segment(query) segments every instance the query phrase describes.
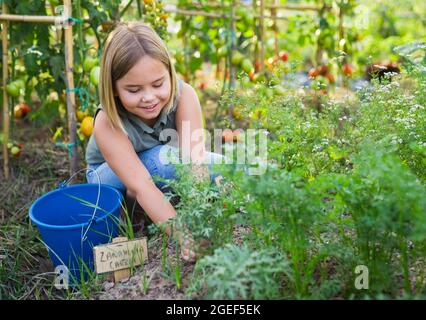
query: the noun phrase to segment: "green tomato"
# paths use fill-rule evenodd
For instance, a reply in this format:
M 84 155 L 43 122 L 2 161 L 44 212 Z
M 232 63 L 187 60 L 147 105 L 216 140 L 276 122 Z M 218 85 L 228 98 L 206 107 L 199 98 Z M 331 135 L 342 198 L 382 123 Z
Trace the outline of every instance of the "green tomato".
M 243 60 L 244 59 L 244 55 L 238 51 L 237 51 L 232 55 L 231 62 L 232 64 L 236 66 L 239 66 Z
M 248 11 L 244 13 L 243 20 L 246 26 L 253 26 L 254 24 L 254 16 L 252 12 Z
M 20 153 L 21 149 L 19 147 L 15 146 L 14 145 L 11 149 L 11 154 L 14 156 L 18 157 Z
M 96 66 L 92 68 L 90 72 L 90 82 L 95 86 L 97 86 L 99 84 L 100 74 L 100 67 L 98 66 Z
M 89 93 L 91 97 L 93 97 L 97 95 L 97 93 L 96 86 L 92 85 L 90 85 L 89 88 Z
M 12 97 L 16 98 L 20 96 L 20 89 L 17 83 L 15 82 L 11 82 L 6 86 L 6 90 L 8 94 Z
M 228 53 L 228 49 L 227 46 L 223 46 L 219 48 L 217 52 L 217 54 L 219 58 L 226 57 Z
M 245 58 L 241 63 L 241 67 L 247 74 L 254 70 L 253 64 L 251 62 L 248 58 Z
M 26 83 L 24 79 L 18 79 L 14 81 L 13 82 L 21 89 L 25 89 Z
M 264 73 L 257 73 L 259 74 L 255 74 L 253 80 L 253 81 L 257 83 L 266 81 L 266 77 Z
M 99 62 L 97 58 L 88 57 L 84 60 L 83 65 L 83 70 L 87 73 L 89 73 L 92 69 L 94 67 L 99 64 L 97 63 Z
M 192 47 L 196 48 L 200 48 L 199 47 L 201 43 L 201 41 L 197 36 L 193 35 L 192 35 L 190 39 L 190 43 Z

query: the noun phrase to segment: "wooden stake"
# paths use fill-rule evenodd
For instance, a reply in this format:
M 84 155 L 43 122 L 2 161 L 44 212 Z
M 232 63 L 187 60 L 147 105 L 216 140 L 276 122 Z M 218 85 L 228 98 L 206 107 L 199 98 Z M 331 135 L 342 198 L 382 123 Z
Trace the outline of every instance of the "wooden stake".
M 256 61 L 260 61 L 260 65 L 259 66 L 259 70 L 256 70 L 256 72 L 258 72 L 262 70 L 262 66 L 264 65 L 264 61 L 261 61 L 259 59 L 259 40 L 258 42 L 260 35 L 259 28 L 259 24 L 258 18 L 254 17 L 255 37 L 253 37 L 254 47 L 254 58 L 253 65 L 256 65 Z M 253 8 L 256 13 L 257 11 L 257 0 L 253 0 Z
M 47 23 L 51 23 L 53 24 L 62 20 L 56 20 L 62 18 L 57 16 L 40 16 L 24 15 L 4 14 L 0 14 L 0 20 L 20 22 Z M 172 13 L 185 15 L 190 16 L 201 16 L 209 18 L 222 18 L 227 20 L 228 16 L 224 14 L 220 14 L 198 10 L 191 10 L 179 9 L 171 7 L 172 8 L 165 8 L 164 11 L 168 13 Z M 288 5 L 282 6 L 277 5 L 275 6 L 265 6 L 265 9 L 273 9 L 277 10 L 282 9 L 286 10 L 303 11 L 319 11 L 319 8 L 312 6 L 292 6 Z M 286 17 L 270 16 L 263 16 L 269 19 L 286 20 Z M 86 17 L 83 21 L 89 23 L 90 19 Z M 241 17 L 235 16 L 235 20 L 241 19 Z M 260 15 L 255 15 L 256 19 L 260 17 Z M 211 6 L 214 7 L 221 7 L 219 6 Z
M 230 17 L 230 27 L 231 45 L 230 47 L 232 55 L 236 51 L 235 34 L 235 22 L 234 5 L 235 1 L 234 0 L 231 2 Z M 235 85 L 235 68 L 234 66 L 231 62 L 229 72 L 230 72 L 229 77 L 230 75 L 229 82 L 230 80 L 229 87 L 231 90 L 234 89 Z
M 342 8 L 340 6 L 339 11 L 339 44 L 338 44 L 340 47 L 340 41 L 345 38 L 343 21 L 344 19 L 344 12 Z M 343 48 L 343 50 L 346 54 L 347 48 L 346 41 Z M 343 59 L 343 63 L 346 63 L 347 61 L 347 55 L 345 55 Z
M 114 271 L 114 282 L 116 283 L 121 280 L 127 278 L 129 278 L 131 274 L 130 269 L 131 268 L 126 268 L 128 269 L 123 269 L 116 271 Z M 114 237 L 112 242 L 115 243 L 124 242 L 128 240 L 127 237 L 116 237 L 115 239 Z
M 339 7 L 339 38 L 338 49 L 340 49 L 340 41 L 345 38 L 344 27 L 343 23 L 344 17 L 344 12 L 342 8 L 343 7 Z M 346 41 L 342 49 L 345 53 L 341 64 L 342 66 L 348 62 L 347 52 L 347 48 Z M 345 75 L 343 75 L 343 87 L 349 88 L 348 87 L 348 77 Z M 342 69 L 340 69 L 339 72 L 342 72 Z
M 264 0 L 260 0 L 260 18 L 259 22 L 260 34 L 260 61 L 263 62 L 264 62 L 265 58 L 265 36 L 264 17 L 264 11 L 265 7 Z M 261 63 L 261 71 L 263 71 L 265 66 L 264 67 L 264 63 Z
M 319 42 L 319 37 L 317 42 L 316 59 L 316 66 L 318 66 L 322 64 L 322 58 L 323 50 Z M 321 10 L 318 11 L 318 15 L 320 21 L 324 15 L 325 11 L 325 3 L 323 0 Z
M 170 13 L 181 14 L 187 16 L 200 16 L 213 19 L 228 19 L 230 15 L 224 14 L 220 14 L 201 11 L 193 10 L 175 9 L 167 8 L 163 10 L 168 13 Z M 281 20 L 288 20 L 288 18 L 286 17 L 281 17 L 275 16 L 275 17 L 268 15 L 264 15 L 264 18 L 270 19 Z M 242 19 L 240 16 L 234 16 L 234 20 L 236 21 Z M 256 18 L 260 18 L 260 15 L 256 14 L 253 16 Z
M 68 126 L 69 134 L 69 143 L 73 146 L 71 147 L 70 162 L 70 177 L 78 170 L 78 156 L 77 141 L 76 126 L 75 103 L 75 92 L 71 91 L 74 89 L 73 66 L 73 41 L 72 26 L 68 25 L 64 25 L 65 47 L 65 63 L 66 69 L 67 107 Z M 70 17 L 72 17 L 72 9 L 71 0 L 64 0 L 64 6 L 66 14 Z
M 290 4 L 283 5 L 274 4 L 272 5 L 266 6 L 271 9 L 282 9 L 290 11 L 318 11 L 319 9 L 319 7 L 314 5 L 310 5 Z
M 232 0 L 231 4 L 230 13 L 230 27 L 231 45 L 230 47 L 231 55 L 228 56 L 228 59 L 230 59 L 229 64 L 229 88 L 231 91 L 231 96 L 232 98 L 234 94 L 233 90 L 235 89 L 235 66 L 231 63 L 232 55 L 236 52 L 235 33 L 235 25 L 234 20 L 235 16 L 234 14 L 235 0 Z M 228 114 L 229 119 L 232 121 L 233 117 L 234 119 L 233 113 L 235 107 L 234 104 L 233 100 L 231 98 L 231 103 L 229 107 Z
M 277 16 L 277 11 L 276 7 L 270 7 L 272 20 L 273 20 L 273 24 L 272 28 L 274 33 L 274 47 L 276 56 L 279 56 L 279 51 L 278 34 L 278 30 L 276 18 Z M 276 0 L 273 0 L 274 4 L 275 6 L 276 4 Z
M 6 90 L 6 86 L 8 81 L 8 36 L 9 22 L 3 20 L 2 37 L 2 49 L 3 55 L 2 59 L 3 67 L 3 136 L 3 164 L 4 176 L 7 181 L 9 178 L 9 157 L 7 145 L 9 141 L 9 127 L 10 123 L 8 95 Z M 7 6 L 4 1 L 2 4 L 2 14 L 7 13 Z M 2 222 L 4 218 L 2 215 Z
M 319 7 L 314 5 L 287 4 L 283 5 L 273 4 L 271 5 L 265 5 L 265 9 L 276 9 L 281 10 L 283 9 L 289 11 L 317 11 L 320 9 Z M 191 7 L 200 8 L 208 7 L 211 8 L 220 8 L 221 6 L 216 2 L 208 3 L 204 3 L 201 5 L 194 2 L 190 4 Z M 171 10 L 168 12 L 172 12 L 173 9 L 168 8 L 165 10 Z M 173 6 L 169 6 L 167 7 L 171 7 Z M 224 7 L 227 8 L 228 6 Z
M 61 17 L 57 16 L 37 16 L 25 15 L 5 14 L 3 10 L 3 12 L 0 16 L 0 20 L 8 21 L 23 22 L 44 23 L 48 23 L 55 24 L 55 23 L 60 21 Z

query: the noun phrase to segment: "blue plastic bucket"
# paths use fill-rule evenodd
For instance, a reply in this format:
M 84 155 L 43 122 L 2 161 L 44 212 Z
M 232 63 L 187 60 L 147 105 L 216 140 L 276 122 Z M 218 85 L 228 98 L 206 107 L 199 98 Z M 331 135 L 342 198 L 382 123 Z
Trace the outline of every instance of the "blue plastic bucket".
M 29 216 L 32 222 L 37 226 L 43 241 L 48 249 L 50 257 L 55 267 L 65 265 L 68 269 L 72 280 L 80 280 L 82 275 L 86 277 L 89 270 L 94 270 L 93 257 L 93 247 L 97 245 L 111 242 L 112 238 L 118 236 L 118 224 L 123 196 L 118 190 L 110 186 L 101 184 L 78 184 L 57 189 L 46 194 L 36 200 L 32 205 L 29 211 Z M 98 207 L 95 212 L 94 208 L 99 195 Z

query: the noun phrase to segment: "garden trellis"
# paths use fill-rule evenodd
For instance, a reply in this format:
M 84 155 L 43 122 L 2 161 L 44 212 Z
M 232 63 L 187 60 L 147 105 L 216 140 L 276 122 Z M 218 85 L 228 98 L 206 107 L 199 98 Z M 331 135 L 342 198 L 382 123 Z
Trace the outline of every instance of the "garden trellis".
M 74 80 L 73 75 L 73 41 L 72 24 L 76 20 L 72 18 L 72 5 L 71 0 L 63 0 L 63 11 L 69 15 L 53 16 L 29 16 L 8 14 L 8 9 L 6 4 L 2 2 L 2 12 L 0 15 L 0 20 L 2 23 L 2 41 L 3 63 L 3 132 L 4 136 L 3 143 L 3 158 L 4 162 L 3 167 L 5 179 L 9 179 L 9 157 L 7 148 L 7 144 L 9 140 L 9 131 L 10 115 L 8 94 L 6 90 L 6 85 L 8 81 L 8 29 L 10 21 L 23 23 L 27 22 L 42 23 L 49 23 L 63 26 L 64 30 L 64 34 L 66 77 L 66 100 L 68 120 L 69 140 L 68 146 L 70 151 L 70 175 L 73 175 L 78 169 L 78 160 L 77 143 L 76 126 Z

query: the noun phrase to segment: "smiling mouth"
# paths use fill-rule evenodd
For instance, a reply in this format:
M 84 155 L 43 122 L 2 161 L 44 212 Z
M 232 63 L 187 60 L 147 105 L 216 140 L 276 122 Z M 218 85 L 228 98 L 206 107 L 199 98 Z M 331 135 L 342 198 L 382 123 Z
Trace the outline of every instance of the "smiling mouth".
M 155 109 L 157 107 L 158 103 L 149 107 L 139 107 L 145 110 L 149 110 L 147 111 Z

